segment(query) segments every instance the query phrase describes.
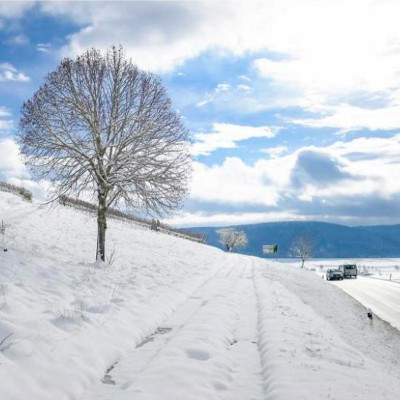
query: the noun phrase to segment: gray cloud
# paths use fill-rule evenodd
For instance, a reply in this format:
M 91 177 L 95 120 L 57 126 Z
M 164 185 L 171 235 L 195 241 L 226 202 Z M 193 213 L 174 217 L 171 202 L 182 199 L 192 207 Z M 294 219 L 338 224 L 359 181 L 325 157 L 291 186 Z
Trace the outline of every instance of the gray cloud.
M 297 161 L 291 175 L 291 181 L 294 186 L 298 188 L 310 183 L 318 187 L 326 187 L 336 182 L 347 179 L 359 180 L 360 178 L 348 173 L 343 170 L 344 165 L 340 160 L 333 158 L 330 154 L 319 151 L 311 150 L 304 150 L 298 154 Z
M 327 201 L 323 199 L 315 198 L 312 202 L 302 201 L 293 195 L 289 196 L 282 196 L 279 202 L 276 206 L 270 206 L 242 204 L 225 204 L 220 202 L 206 201 L 201 202 L 193 200 L 188 200 L 183 211 L 195 215 L 200 211 L 203 216 L 213 217 L 217 220 L 219 215 L 231 215 L 231 220 L 233 224 L 242 215 L 248 214 L 260 215 L 261 219 L 256 222 L 266 222 L 269 220 L 267 216 L 281 213 L 286 210 L 291 213 L 291 218 L 301 217 L 301 219 L 339 223 L 351 225 L 389 224 L 400 223 L 400 192 L 394 195 L 390 198 L 384 198 L 378 194 L 365 196 L 352 196 L 344 194 Z M 284 220 L 288 218 L 280 218 Z

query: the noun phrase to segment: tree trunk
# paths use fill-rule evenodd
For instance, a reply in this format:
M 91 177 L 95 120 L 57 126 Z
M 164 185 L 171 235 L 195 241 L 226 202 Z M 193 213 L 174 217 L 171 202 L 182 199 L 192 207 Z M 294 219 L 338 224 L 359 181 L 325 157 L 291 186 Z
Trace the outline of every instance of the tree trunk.
M 98 228 L 98 238 L 97 251 L 96 260 L 100 260 L 105 261 L 105 247 L 106 231 L 107 227 L 106 220 L 107 209 L 106 202 L 106 197 L 99 190 L 98 201 L 99 201 L 98 208 L 97 218 Z
M 302 259 L 302 263 L 301 267 L 303 270 L 304 267 L 305 259 Z

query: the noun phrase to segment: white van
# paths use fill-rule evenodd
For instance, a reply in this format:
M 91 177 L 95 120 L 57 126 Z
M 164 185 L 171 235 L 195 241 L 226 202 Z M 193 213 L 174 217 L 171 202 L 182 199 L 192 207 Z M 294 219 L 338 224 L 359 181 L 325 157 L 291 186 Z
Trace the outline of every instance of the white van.
M 338 269 L 343 273 L 343 278 L 353 278 L 351 277 L 357 278 L 357 266 L 354 264 L 343 264 L 345 265 L 340 265 Z

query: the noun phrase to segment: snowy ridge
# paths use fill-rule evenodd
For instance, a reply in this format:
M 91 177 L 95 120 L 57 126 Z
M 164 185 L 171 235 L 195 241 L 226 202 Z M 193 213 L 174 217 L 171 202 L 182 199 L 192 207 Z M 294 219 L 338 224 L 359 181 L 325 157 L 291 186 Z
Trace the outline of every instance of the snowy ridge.
M 365 318 L 365 308 L 338 288 L 322 280 L 314 273 L 251 257 L 225 253 L 217 249 L 156 232 L 117 220 L 111 220 L 107 234 L 109 249 L 115 249 L 116 258 L 112 264 L 94 264 L 96 224 L 94 218 L 77 210 L 57 206 L 42 208 L 7 193 L 0 193 L 0 216 L 7 224 L 7 252 L 0 252 L 0 341 L 11 333 L 12 346 L 0 353 L 0 400 L 33 399 L 132 400 L 261 400 L 334 398 L 339 399 L 397 399 L 400 388 L 400 340 L 398 331 L 377 317 L 372 324 Z

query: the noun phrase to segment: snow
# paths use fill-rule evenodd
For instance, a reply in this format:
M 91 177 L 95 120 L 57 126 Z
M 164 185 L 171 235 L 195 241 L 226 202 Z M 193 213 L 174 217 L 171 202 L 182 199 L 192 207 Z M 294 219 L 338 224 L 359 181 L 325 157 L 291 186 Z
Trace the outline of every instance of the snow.
M 345 280 L 336 286 L 338 286 L 357 300 L 382 318 L 389 322 L 395 327 L 400 330 L 400 310 L 399 306 L 400 302 L 400 285 L 399 283 L 387 281 L 364 277 L 360 276 L 357 280 Z
M 27 399 L 33 400 L 60 399 L 210 400 L 307 399 L 397 399 L 400 392 L 400 332 L 377 316 L 372 323 L 366 318 L 366 307 L 337 287 L 322 279 L 317 274 L 277 262 L 223 252 L 215 248 L 152 231 L 126 222 L 110 220 L 107 231 L 108 249 L 115 249 L 115 262 L 94 264 L 96 224 L 94 216 L 64 206 L 40 207 L 10 194 L 0 192 L 0 217 L 7 225 L 6 245 L 9 251 L 0 253 L 0 343 L 9 333 L 11 346 L 0 353 L 0 400 Z M 385 299 L 387 292 L 383 287 L 378 296 Z M 381 306 L 387 308 L 388 301 Z

